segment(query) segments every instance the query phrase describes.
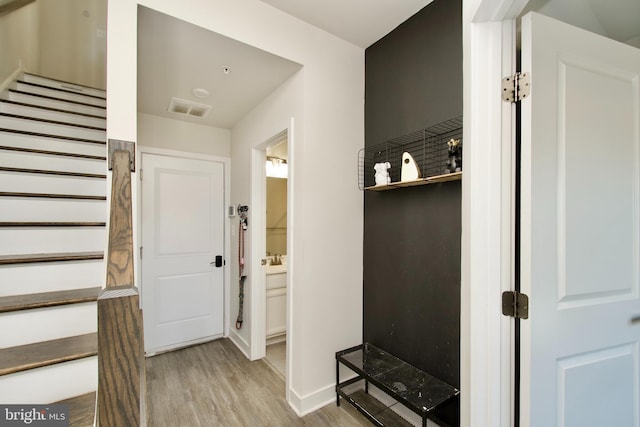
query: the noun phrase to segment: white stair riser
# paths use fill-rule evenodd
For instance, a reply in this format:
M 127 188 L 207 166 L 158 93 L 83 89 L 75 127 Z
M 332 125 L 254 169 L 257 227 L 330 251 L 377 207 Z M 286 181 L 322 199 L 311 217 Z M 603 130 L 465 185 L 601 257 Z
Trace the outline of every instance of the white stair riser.
M 0 128 L 25 131 L 30 132 L 34 132 L 51 135 L 80 138 L 101 141 L 106 141 L 106 131 L 88 129 L 79 127 L 54 124 L 46 122 L 36 121 L 25 119 L 0 116 Z
M 0 255 L 57 253 L 68 252 L 92 252 L 104 250 L 107 232 L 104 227 L 68 227 L 46 228 L 0 228 Z
M 35 153 L 4 151 L 0 157 L 0 166 L 18 168 L 38 169 L 97 174 L 105 174 L 106 161 L 69 157 L 44 155 Z
M 107 206 L 105 201 L 83 200 L 54 199 L 36 198 L 22 198 L 0 197 L 0 221 L 86 221 L 91 222 L 98 221 L 105 222 Z
M 70 102 L 59 101 L 21 93 L 9 92 L 7 96 L 7 99 L 18 102 L 22 102 L 45 107 L 54 108 L 104 117 L 106 117 L 106 110 L 102 108 L 77 104 Z
M 95 391 L 97 387 L 97 356 L 82 359 L 17 373 L 0 377 L 0 401 L 4 404 L 47 404 Z
M 67 194 L 76 194 L 106 196 L 106 179 L 87 178 L 53 175 L 25 173 L 13 173 L 0 171 L 0 191 L 15 192 L 40 193 Z
M 15 104 L 0 102 L 0 112 L 5 113 L 38 118 L 88 126 L 106 128 L 106 119 L 90 117 L 82 115 L 61 112 Z
M 88 96 L 51 89 L 35 86 L 17 82 L 14 87 L 16 89 L 20 91 L 48 96 L 65 100 L 98 106 L 106 106 L 106 102 L 105 100 Z
M 97 144 L 42 137 L 15 134 L 0 132 L 0 145 L 5 146 L 43 150 L 67 153 L 80 154 L 106 157 L 106 146 L 101 144 Z M 4 152 L 0 152 L 0 160 L 5 155 Z
M 106 91 L 94 88 L 89 88 L 85 86 L 68 83 L 39 76 L 23 73 L 18 79 L 27 82 L 34 83 L 60 89 L 77 91 L 80 93 L 106 98 Z
M 38 309 L 26 310 L 0 314 L 0 330 L 4 331 L 0 337 L 0 348 L 6 348 L 44 341 L 97 332 L 97 306 L 96 302 L 84 303 Z
M 28 264 L 5 266 L 0 266 L 0 296 L 6 296 L 58 291 L 100 286 L 104 283 L 106 275 L 104 260 L 92 260 L 90 261 L 62 262 L 54 263 Z

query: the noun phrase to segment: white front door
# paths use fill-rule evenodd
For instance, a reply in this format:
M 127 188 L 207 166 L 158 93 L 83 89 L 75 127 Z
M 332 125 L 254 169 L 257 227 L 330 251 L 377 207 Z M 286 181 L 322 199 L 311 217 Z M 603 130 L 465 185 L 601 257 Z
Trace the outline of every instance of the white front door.
M 215 257 L 223 255 L 224 198 L 223 163 L 142 153 L 143 178 L 141 191 L 142 197 L 142 298 L 146 353 L 154 353 L 220 337 L 223 333 L 223 267 L 215 267 Z
M 640 236 L 640 50 L 536 14 L 529 14 L 523 18 L 522 43 L 522 70 L 531 73 L 531 95 L 522 102 L 522 234 L 521 279 L 522 291 L 530 296 L 530 318 L 522 321 L 522 426 L 594 426 L 640 426 L 640 324 L 631 320 L 640 314 L 639 284 Z

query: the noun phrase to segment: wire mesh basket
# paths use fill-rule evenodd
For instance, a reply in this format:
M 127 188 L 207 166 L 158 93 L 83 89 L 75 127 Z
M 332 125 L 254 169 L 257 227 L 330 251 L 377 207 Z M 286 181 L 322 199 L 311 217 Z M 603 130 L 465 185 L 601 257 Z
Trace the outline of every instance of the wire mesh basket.
M 459 149 L 462 150 L 462 115 L 421 130 L 410 133 L 360 150 L 358 154 L 358 183 L 361 190 L 376 186 L 374 166 L 378 163 L 388 162 L 391 166 L 388 170 L 392 184 L 401 181 L 402 157 L 404 152 L 409 152 L 420 169 L 420 180 L 456 172 L 451 169 L 448 141 L 459 141 Z M 461 165 L 458 166 L 457 171 L 461 171 Z

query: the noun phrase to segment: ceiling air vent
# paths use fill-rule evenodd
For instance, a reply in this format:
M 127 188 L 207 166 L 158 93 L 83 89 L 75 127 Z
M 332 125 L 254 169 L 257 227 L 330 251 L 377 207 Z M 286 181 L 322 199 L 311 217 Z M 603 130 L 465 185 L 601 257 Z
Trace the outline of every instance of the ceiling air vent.
M 172 97 L 168 107 L 168 111 L 174 113 L 195 117 L 202 118 L 206 117 L 209 112 L 212 108 L 212 106 L 198 103 L 191 101 L 178 98 Z

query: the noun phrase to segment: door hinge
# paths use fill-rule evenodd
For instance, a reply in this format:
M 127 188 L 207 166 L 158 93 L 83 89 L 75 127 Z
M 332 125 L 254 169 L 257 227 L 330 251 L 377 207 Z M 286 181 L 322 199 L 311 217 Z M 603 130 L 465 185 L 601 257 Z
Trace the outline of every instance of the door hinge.
M 507 291 L 502 293 L 502 311 L 503 315 L 520 319 L 528 319 L 529 313 L 529 299 L 527 295 L 516 291 Z
M 506 77 L 502 79 L 502 97 L 503 101 L 508 102 L 515 103 L 530 95 L 530 77 L 529 73 L 525 73 L 517 72 L 515 75 Z
M 143 248 L 141 245 L 139 249 L 140 259 L 142 259 L 143 255 Z
M 140 169 L 139 174 L 140 181 L 142 182 L 143 178 L 143 171 L 144 170 Z

